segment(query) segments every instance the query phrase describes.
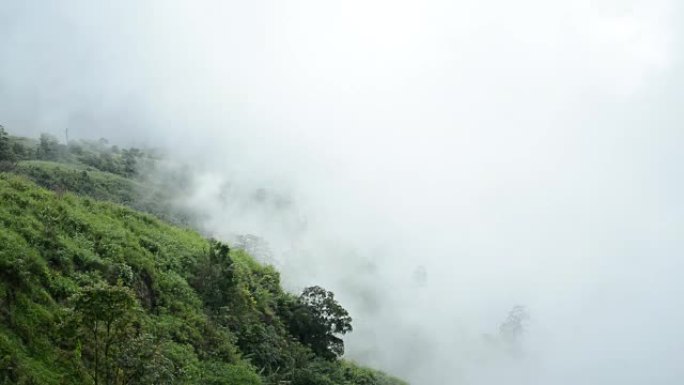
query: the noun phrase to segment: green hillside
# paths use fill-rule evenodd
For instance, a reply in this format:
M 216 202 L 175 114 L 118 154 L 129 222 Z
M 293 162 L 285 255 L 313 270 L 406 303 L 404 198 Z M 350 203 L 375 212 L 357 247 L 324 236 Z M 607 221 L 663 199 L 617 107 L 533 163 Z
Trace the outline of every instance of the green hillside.
M 96 199 L 125 205 L 134 209 L 152 214 L 168 222 L 186 226 L 189 222 L 189 215 L 180 211 L 170 204 L 170 190 L 164 186 L 158 186 L 140 177 L 129 178 L 77 163 L 66 163 L 54 161 L 36 160 L 23 160 L 17 162 L 12 169 L 13 173 L 25 176 L 40 186 L 54 191 L 71 192 Z
M 60 144 L 55 137 L 44 134 L 37 140 L 21 137 L 9 136 L 0 125 L 0 171 L 11 172 L 25 176 L 41 186 L 54 191 L 66 191 L 100 200 L 122 204 L 140 211 L 147 212 L 174 224 L 187 225 L 192 221 L 190 214 L 171 204 L 174 194 L 178 194 L 187 180 L 187 175 L 167 175 L 161 179 L 152 179 L 149 170 L 154 168 L 158 158 L 154 151 L 133 148 L 122 149 L 114 145 L 109 145 L 105 139 L 96 142 L 80 140 L 71 141 L 68 145 Z
M 217 241 L 204 239 L 194 231 L 178 228 L 151 215 L 92 197 L 119 202 L 135 181 L 125 176 L 100 170 L 86 171 L 94 187 L 92 191 L 80 191 L 86 183 L 48 190 L 27 179 L 46 180 L 62 173 L 78 175 L 84 172 L 76 162 L 17 161 L 0 174 L 0 359 L 0 384 L 85 384 L 108 385 L 165 384 L 249 385 L 254 384 L 328 385 L 399 385 L 404 383 L 372 369 L 363 368 L 340 358 L 345 348 L 340 336 L 351 330 L 351 318 L 329 291 L 314 286 L 297 295 L 282 291 L 278 272 L 253 260 L 248 254 Z

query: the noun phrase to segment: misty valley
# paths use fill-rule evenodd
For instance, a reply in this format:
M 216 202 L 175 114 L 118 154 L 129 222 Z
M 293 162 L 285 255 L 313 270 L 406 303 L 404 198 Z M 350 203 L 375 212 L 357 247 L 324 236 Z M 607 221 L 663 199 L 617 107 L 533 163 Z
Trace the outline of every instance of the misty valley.
M 680 385 L 684 378 L 683 284 L 684 255 L 684 107 L 684 2 L 676 0 L 475 1 L 421 0 L 148 0 L 0 0 L 0 385 Z

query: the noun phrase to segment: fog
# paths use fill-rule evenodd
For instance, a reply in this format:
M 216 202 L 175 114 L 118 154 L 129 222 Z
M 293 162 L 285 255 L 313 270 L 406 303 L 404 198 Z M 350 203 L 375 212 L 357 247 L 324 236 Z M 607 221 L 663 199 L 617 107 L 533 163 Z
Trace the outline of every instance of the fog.
M 679 384 L 684 376 L 683 296 L 684 162 L 684 87 L 682 6 L 674 0 L 522 1 L 313 1 L 59 1 L 5 0 L 0 3 L 0 121 L 11 133 L 35 136 L 41 132 L 95 139 L 105 137 L 116 143 L 166 148 L 172 160 L 192 165 L 192 183 L 177 204 L 198 214 L 203 232 L 231 241 L 249 233 L 262 239 L 256 256 L 279 267 L 285 285 L 293 291 L 316 283 L 332 290 L 353 316 L 355 331 L 346 337 L 347 357 L 405 378 L 413 384 Z M 500 335 L 499 327 L 515 305 L 524 305 L 529 314 L 524 334 L 511 343 Z

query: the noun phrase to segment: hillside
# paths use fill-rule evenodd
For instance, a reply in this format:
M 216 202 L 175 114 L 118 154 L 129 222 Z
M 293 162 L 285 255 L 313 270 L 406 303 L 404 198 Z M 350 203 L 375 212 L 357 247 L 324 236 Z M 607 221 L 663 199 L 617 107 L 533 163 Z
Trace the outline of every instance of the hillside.
M 279 275 L 272 267 L 261 265 L 245 252 L 203 237 L 191 230 L 179 228 L 150 215 L 99 198 L 117 202 L 136 181 L 125 176 L 99 170 L 86 171 L 96 189 L 82 192 L 83 183 L 47 191 L 25 177 L 44 180 L 60 175 L 83 174 L 79 164 L 51 161 L 22 161 L 0 174 L 0 371 L 0 384 L 117 384 L 213 384 L 220 385 L 279 384 L 305 385 L 324 384 L 400 385 L 404 382 L 341 359 L 345 347 L 340 337 L 351 330 L 351 318 L 331 293 L 320 287 L 307 288 L 300 296 L 282 290 Z
M 166 174 L 164 179 L 153 179 L 151 171 L 159 160 L 153 150 L 143 150 L 135 148 L 121 149 L 117 146 L 108 144 L 104 138 L 96 142 L 80 140 L 71 141 L 68 145 L 61 144 L 52 136 L 44 134 L 38 140 L 22 137 L 11 136 L 0 134 L 0 171 L 8 171 L 25 176 L 44 188 L 57 191 L 66 191 L 100 200 L 122 204 L 137 210 L 153 214 L 157 217 L 175 224 L 188 225 L 191 221 L 191 214 L 171 204 L 174 194 L 178 194 L 187 176 Z

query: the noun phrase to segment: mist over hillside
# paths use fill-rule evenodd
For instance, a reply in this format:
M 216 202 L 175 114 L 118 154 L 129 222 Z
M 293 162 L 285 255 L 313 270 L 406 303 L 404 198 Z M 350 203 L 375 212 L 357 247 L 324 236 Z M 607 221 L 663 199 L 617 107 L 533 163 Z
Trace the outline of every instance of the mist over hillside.
M 0 123 L 14 134 L 35 137 L 41 133 L 97 140 L 102 136 L 119 145 L 161 148 L 166 159 L 155 170 L 158 180 L 183 173 L 172 204 L 197 219 L 193 225 L 206 234 L 244 246 L 282 271 L 283 286 L 294 291 L 318 283 L 334 291 L 355 318 L 354 332 L 347 336 L 347 357 L 379 367 L 417 384 L 677 384 L 684 373 L 679 358 L 684 351 L 684 312 L 680 309 L 684 216 L 682 170 L 684 137 L 682 101 L 684 87 L 682 5 L 673 0 L 489 1 L 255 1 L 120 1 L 116 2 L 11 0 L 0 3 Z M 513 332 L 517 313 L 525 332 Z

